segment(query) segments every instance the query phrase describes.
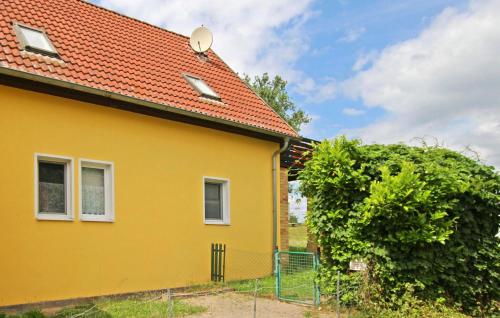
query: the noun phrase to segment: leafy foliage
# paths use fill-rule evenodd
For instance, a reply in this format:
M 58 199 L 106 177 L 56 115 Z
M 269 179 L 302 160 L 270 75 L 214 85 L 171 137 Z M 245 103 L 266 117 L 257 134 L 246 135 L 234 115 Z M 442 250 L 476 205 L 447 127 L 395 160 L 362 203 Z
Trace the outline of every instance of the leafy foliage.
M 310 122 L 310 117 L 302 110 L 297 107 L 290 98 L 286 90 L 287 82 L 277 75 L 272 80 L 267 73 L 265 73 L 261 76 L 255 76 L 253 80 L 247 75 L 244 75 L 243 80 L 270 106 L 291 126 L 297 131 L 299 131 L 302 125 Z
M 413 293 L 421 299 L 443 302 L 456 306 L 469 313 L 482 314 L 494 311 L 495 302 L 500 299 L 500 241 L 497 236 L 500 220 L 500 176 L 493 169 L 453 151 L 437 147 L 411 147 L 403 145 L 361 145 L 360 141 L 340 137 L 332 142 L 325 141 L 315 147 L 312 158 L 300 175 L 301 191 L 309 198 L 310 208 L 307 222 L 311 232 L 316 235 L 322 251 L 322 268 L 321 279 L 327 291 L 334 292 L 337 271 L 341 271 L 344 286 L 352 279 L 347 273 L 349 262 L 354 259 L 364 259 L 368 264 L 370 286 L 378 286 L 379 290 L 369 295 L 372 302 L 388 302 L 402 296 L 406 291 L 409 283 L 414 289 Z
M 435 302 L 425 302 L 416 298 L 412 294 L 412 287 L 408 285 L 407 290 L 401 297 L 394 300 L 394 302 L 398 305 L 396 309 L 387 308 L 391 306 L 380 305 L 378 304 L 365 309 L 354 315 L 354 318 L 376 318 L 380 317 L 389 318 L 464 318 L 471 317 L 462 314 L 452 308 L 447 307 L 442 304 Z

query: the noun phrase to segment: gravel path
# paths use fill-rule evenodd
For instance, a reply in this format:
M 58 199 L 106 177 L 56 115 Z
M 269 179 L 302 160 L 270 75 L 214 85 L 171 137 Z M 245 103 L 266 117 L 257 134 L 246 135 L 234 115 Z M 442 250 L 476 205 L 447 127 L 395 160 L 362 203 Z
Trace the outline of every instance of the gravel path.
M 188 317 L 196 318 L 210 318 L 214 317 L 221 318 L 253 318 L 253 297 L 245 295 L 233 293 L 224 293 L 224 294 L 204 296 L 182 300 L 188 303 L 207 307 L 209 309 L 204 313 Z M 257 318 L 272 317 L 300 318 L 309 317 L 319 317 L 317 318 L 333 317 L 332 313 L 316 313 L 306 316 L 305 312 L 310 312 L 312 308 L 304 306 L 282 302 L 275 300 L 261 298 L 257 298 Z

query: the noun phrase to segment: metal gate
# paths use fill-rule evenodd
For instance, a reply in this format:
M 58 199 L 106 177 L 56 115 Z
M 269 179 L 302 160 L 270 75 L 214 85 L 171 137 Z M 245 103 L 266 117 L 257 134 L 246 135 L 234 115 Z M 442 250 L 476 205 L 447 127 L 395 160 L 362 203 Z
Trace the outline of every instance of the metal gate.
M 316 254 L 307 252 L 276 251 L 275 256 L 276 295 L 278 299 L 286 301 L 319 306 L 320 300 L 320 293 L 318 285 L 316 282 L 317 271 L 319 262 Z

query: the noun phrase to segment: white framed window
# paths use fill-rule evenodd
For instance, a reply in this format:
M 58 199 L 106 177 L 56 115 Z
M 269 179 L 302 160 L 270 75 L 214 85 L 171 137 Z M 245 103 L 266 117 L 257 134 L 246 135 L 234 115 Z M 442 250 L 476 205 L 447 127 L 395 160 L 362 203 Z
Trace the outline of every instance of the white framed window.
M 36 153 L 34 162 L 35 170 L 35 217 L 40 220 L 73 220 L 73 201 L 74 197 L 73 188 L 73 158 L 60 156 Z
M 21 45 L 22 49 L 34 52 L 48 55 L 58 57 L 58 54 L 55 48 L 49 39 L 46 33 L 42 30 L 31 27 L 17 23 L 14 23 L 14 29 L 16 33 L 18 40 Z
M 79 159 L 79 191 L 80 213 L 80 220 L 87 221 L 113 222 L 115 213 L 114 210 L 114 164 L 110 162 L 86 159 Z
M 203 202 L 204 224 L 215 224 L 230 225 L 230 196 L 229 181 L 228 179 L 213 177 L 203 177 Z
M 185 79 L 186 79 L 191 86 L 203 97 L 219 101 L 221 100 L 220 96 L 204 81 L 200 78 L 190 75 L 184 74 Z

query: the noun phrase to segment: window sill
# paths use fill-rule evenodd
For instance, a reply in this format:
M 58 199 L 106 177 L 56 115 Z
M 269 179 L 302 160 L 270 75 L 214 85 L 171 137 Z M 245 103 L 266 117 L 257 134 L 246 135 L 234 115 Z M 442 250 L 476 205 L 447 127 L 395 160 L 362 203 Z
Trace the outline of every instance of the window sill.
M 73 216 L 65 214 L 64 215 L 58 214 L 43 213 L 39 213 L 36 215 L 36 219 L 42 221 L 74 221 L 74 220 Z
M 224 225 L 229 226 L 230 224 L 229 222 L 213 220 L 205 220 L 204 223 L 206 225 Z
M 80 221 L 87 222 L 98 222 L 113 223 L 115 222 L 114 218 L 103 216 L 95 217 L 97 216 L 90 216 L 80 215 Z

